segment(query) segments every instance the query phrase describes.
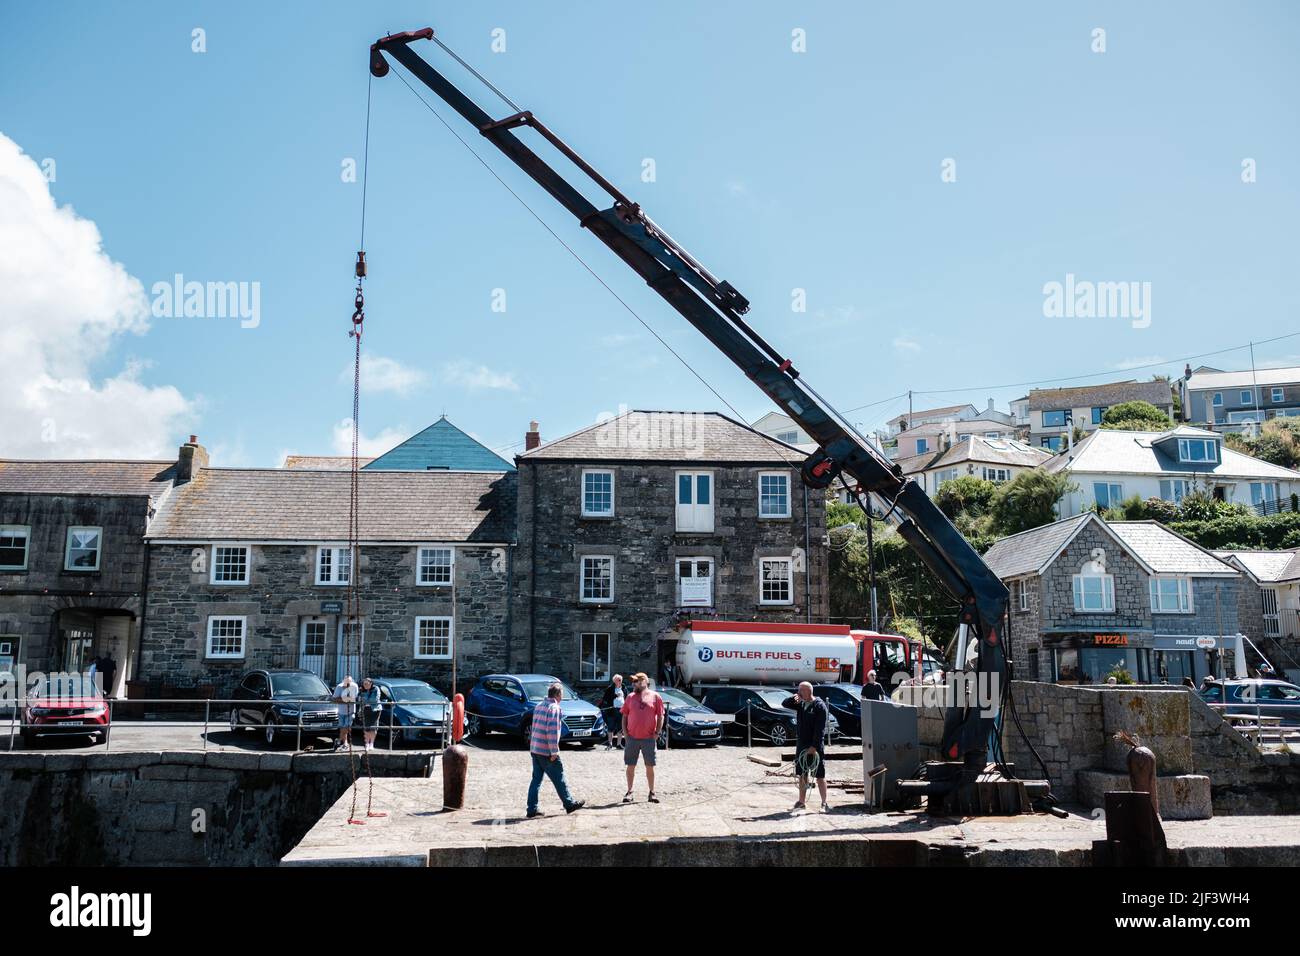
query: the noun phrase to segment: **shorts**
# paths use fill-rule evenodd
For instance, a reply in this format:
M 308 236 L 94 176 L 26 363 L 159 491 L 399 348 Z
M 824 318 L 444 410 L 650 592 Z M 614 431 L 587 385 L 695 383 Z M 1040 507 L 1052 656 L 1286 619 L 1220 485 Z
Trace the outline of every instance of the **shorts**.
M 353 713 L 347 710 L 341 708 L 339 715 L 339 729 L 348 729 L 353 725 L 354 717 Z
M 655 738 L 634 738 L 630 736 L 626 738 L 624 750 L 625 765 L 633 767 L 637 765 L 639 755 L 644 757 L 646 766 L 651 767 L 655 766 L 657 742 Z
M 816 769 L 812 772 L 812 778 L 820 780 L 825 778 L 825 769 L 826 761 L 823 747 L 819 745 L 815 748 L 818 757 Z M 804 752 L 807 748 L 801 748 L 796 751 L 796 771 L 799 771 L 798 759 Z M 800 773 L 800 777 L 808 775 Z
M 613 708 L 609 708 L 604 712 L 604 716 L 607 730 L 610 735 L 619 735 L 622 730 L 622 714 L 620 710 Z

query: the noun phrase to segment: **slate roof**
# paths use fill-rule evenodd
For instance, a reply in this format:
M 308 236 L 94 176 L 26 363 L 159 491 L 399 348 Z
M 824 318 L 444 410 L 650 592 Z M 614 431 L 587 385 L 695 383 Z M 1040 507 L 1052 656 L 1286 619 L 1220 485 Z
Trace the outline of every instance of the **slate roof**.
M 351 473 L 327 470 L 206 468 L 185 484 L 179 485 L 160 509 L 146 536 L 150 539 L 180 540 L 339 541 L 347 539 Z M 507 542 L 514 540 L 515 477 L 512 472 L 364 471 L 360 472 L 360 537 L 362 541 Z
M 1059 454 L 1043 467 L 1050 472 L 1068 470 L 1072 473 L 1100 474 L 1191 475 L 1212 475 L 1219 477 L 1295 481 L 1300 480 L 1300 473 L 1253 458 L 1222 445 L 1220 463 L 1180 463 L 1176 457 L 1176 443 L 1173 454 L 1152 446 L 1154 442 L 1177 436 L 1200 437 L 1220 437 L 1212 432 L 1183 426 L 1168 432 L 1143 432 L 1102 429 L 1093 432 L 1075 446 L 1073 452 Z
M 894 422 L 912 420 L 939 416 L 956 414 L 967 408 L 975 410 L 973 404 L 965 403 L 956 405 L 913 411 L 909 413 L 902 413 L 889 420 L 886 424 L 893 424 Z
M 334 470 L 351 470 L 351 456 L 322 456 L 300 455 L 287 455 L 282 466 L 287 469 Z M 370 457 L 359 457 L 359 463 L 363 466 L 374 460 Z
M 668 462 L 777 465 L 797 468 L 807 455 L 796 447 L 762 434 L 748 425 L 715 412 L 685 412 L 634 410 L 595 424 L 521 454 L 517 460 Z
M 1099 385 L 1051 389 L 1032 389 L 1028 396 L 1028 407 L 1030 411 L 1095 406 L 1108 406 L 1130 401 L 1145 401 L 1158 407 L 1172 405 L 1171 386 L 1165 381 L 1145 382 L 1127 380 Z
M 388 451 L 376 457 L 364 466 L 367 470 L 440 470 L 463 471 L 502 471 L 513 470 L 513 464 L 495 453 L 443 417 L 434 423 Z
M 1241 564 L 1252 577 L 1262 584 L 1273 584 L 1300 579 L 1300 551 L 1292 550 L 1258 551 L 1230 550 L 1215 550 L 1213 554 L 1223 559 L 1234 559 Z
M 1300 383 L 1300 367 L 1282 367 L 1280 368 L 1265 368 L 1235 372 L 1231 371 L 1227 372 L 1215 370 L 1195 371 L 1186 381 L 1186 387 L 1193 390 L 1247 388 Z
M 918 425 L 900 432 L 897 437 L 900 441 L 914 436 L 941 435 L 954 431 L 959 434 L 987 431 L 1015 432 L 1016 427 L 998 419 L 979 418 L 959 421 L 929 423 Z
M 160 497 L 170 488 L 176 461 L 39 460 L 0 460 L 0 493 L 105 496 L 147 496 L 152 499 Z
M 1004 579 L 1037 572 L 1090 521 L 1101 521 L 1094 512 L 1086 512 L 1069 518 L 1000 539 L 984 554 L 984 561 L 997 576 Z
M 1036 467 L 1054 456 L 1051 452 L 1030 446 L 1020 441 L 1003 439 L 986 439 L 976 434 L 967 439 L 958 442 L 940 454 L 927 468 L 949 466 L 967 461 L 1014 466 Z
M 1104 524 L 1156 573 L 1205 576 L 1234 576 L 1239 573 L 1213 554 L 1155 521 L 1139 521 L 1125 522 L 1111 521 Z

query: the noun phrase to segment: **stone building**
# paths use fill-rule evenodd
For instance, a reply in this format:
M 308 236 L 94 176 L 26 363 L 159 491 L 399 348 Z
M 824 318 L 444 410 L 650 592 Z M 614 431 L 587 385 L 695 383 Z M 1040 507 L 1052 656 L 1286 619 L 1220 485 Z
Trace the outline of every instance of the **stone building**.
M 119 694 L 136 667 L 148 561 L 144 533 L 176 483 L 187 481 L 197 444 L 183 446 L 179 461 L 0 461 L 0 672 L 22 665 L 29 671 L 85 671 L 93 660 L 109 655 L 117 665 L 109 692 Z
M 720 414 L 632 411 L 543 445 L 535 428 L 519 456 L 518 555 L 515 578 L 513 668 L 574 678 L 579 687 L 603 684 L 613 672 L 660 674 L 663 661 L 673 659 L 678 625 L 695 616 L 787 622 L 825 622 L 828 612 L 824 495 L 808 493 L 799 480 L 801 451 Z
M 418 677 L 446 690 L 486 670 L 502 668 L 509 658 L 509 593 L 513 559 L 515 480 L 512 472 L 362 471 L 358 477 L 360 542 L 355 563 L 347 548 L 351 473 L 332 469 L 201 468 L 168 498 L 147 533 L 150 557 L 147 615 L 140 672 L 163 695 L 191 686 L 225 697 L 243 672 L 258 667 L 303 667 L 331 682 L 345 674 Z M 358 626 L 349 625 L 349 584 L 357 574 Z
M 1119 667 L 1138 683 L 1179 683 L 1188 676 L 1198 683 L 1207 674 L 1222 673 L 1222 654 L 1240 629 L 1238 616 L 1241 576 L 1237 570 L 1207 551 L 1155 522 L 1106 522 L 1094 512 L 1089 512 L 999 540 L 985 555 L 985 560 L 1010 589 L 1011 648 L 1021 677 L 1063 683 L 1102 683 Z

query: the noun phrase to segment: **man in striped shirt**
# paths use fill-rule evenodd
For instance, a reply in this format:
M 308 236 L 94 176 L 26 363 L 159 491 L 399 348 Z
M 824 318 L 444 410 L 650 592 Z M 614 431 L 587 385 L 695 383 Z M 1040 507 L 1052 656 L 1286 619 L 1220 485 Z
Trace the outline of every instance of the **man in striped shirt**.
M 564 690 L 559 683 L 552 683 L 548 689 L 548 697 L 535 707 L 532 718 L 530 747 L 533 773 L 527 799 L 527 818 L 539 816 L 538 804 L 541 781 L 544 775 L 553 783 L 567 813 L 571 813 L 583 806 L 586 801 L 574 800 L 568 788 L 560 758 L 559 745 L 562 718 L 560 702 Z

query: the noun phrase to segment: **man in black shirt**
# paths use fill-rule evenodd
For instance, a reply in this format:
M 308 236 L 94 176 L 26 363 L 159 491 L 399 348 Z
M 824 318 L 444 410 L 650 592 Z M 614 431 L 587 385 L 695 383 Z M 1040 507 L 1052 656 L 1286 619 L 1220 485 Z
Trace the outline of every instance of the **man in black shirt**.
M 793 809 L 797 810 L 806 808 L 805 799 L 809 775 L 815 777 L 821 798 L 823 811 L 829 810 L 828 795 L 825 774 L 824 736 L 829 714 L 826 702 L 813 695 L 812 685 L 808 682 L 798 684 L 797 695 L 786 700 L 785 705 L 796 710 L 796 754 L 795 758 L 799 797 Z
M 867 680 L 862 687 L 862 699 L 881 700 L 885 699 L 884 688 L 877 681 L 877 675 L 875 670 L 870 670 L 867 675 Z

